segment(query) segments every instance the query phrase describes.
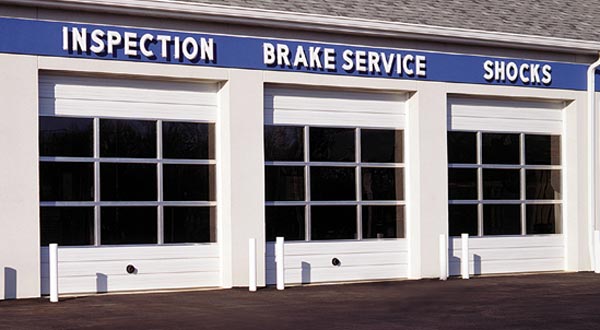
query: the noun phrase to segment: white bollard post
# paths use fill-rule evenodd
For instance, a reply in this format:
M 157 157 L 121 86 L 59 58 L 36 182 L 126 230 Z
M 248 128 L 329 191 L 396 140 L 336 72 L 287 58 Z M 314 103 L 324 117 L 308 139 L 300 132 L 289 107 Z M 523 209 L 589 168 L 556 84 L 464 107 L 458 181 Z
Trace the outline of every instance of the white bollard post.
M 594 259 L 595 263 L 594 268 L 594 272 L 596 273 L 600 273 L 600 231 L 595 229 L 594 234 L 594 255 L 595 253 Z
M 275 257 L 276 263 L 276 285 L 278 290 L 284 290 L 285 286 L 284 271 L 284 237 L 276 237 Z
M 469 234 L 463 233 L 461 236 L 461 273 L 462 279 L 469 279 L 469 245 L 468 241 L 469 237 Z
M 257 291 L 257 268 L 256 263 L 257 265 L 256 246 L 256 241 L 254 238 L 250 238 L 248 248 L 249 246 L 249 291 L 253 292 Z
M 58 246 L 55 242 L 49 245 L 49 270 L 50 298 L 50 302 L 54 303 L 58 302 Z
M 440 234 L 439 239 L 439 257 L 440 275 L 439 279 L 442 280 L 447 280 L 448 274 L 447 262 L 448 254 L 448 246 L 447 248 L 448 241 L 445 234 Z

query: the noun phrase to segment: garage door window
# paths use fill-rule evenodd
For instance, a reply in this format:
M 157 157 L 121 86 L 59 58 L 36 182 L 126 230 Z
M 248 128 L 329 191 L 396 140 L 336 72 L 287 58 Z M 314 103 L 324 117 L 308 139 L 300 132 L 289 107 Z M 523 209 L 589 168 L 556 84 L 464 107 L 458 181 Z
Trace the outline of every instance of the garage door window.
M 41 240 L 42 246 L 54 242 L 65 245 L 149 244 L 215 242 L 215 183 L 214 124 L 207 123 L 120 119 L 58 117 L 41 116 L 39 125 L 40 159 Z
M 515 133 L 467 132 L 453 131 L 448 133 L 449 221 L 449 234 L 455 236 L 465 233 L 472 235 L 510 235 L 555 234 L 561 233 L 562 228 L 561 161 L 561 136 L 554 135 Z
M 404 185 L 403 130 L 352 128 L 266 125 L 265 130 L 265 145 L 266 235 L 268 240 L 273 240 L 278 236 L 283 236 L 288 240 L 313 240 L 399 238 L 404 237 Z

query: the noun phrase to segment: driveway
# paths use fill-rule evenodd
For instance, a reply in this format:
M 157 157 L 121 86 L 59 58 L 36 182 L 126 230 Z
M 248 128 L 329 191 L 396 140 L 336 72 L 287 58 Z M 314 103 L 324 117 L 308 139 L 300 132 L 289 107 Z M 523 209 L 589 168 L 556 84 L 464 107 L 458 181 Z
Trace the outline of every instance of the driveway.
M 589 273 L 562 273 L 512 276 L 480 277 L 469 280 L 451 279 L 447 281 L 429 280 L 291 287 L 282 292 L 270 287 L 251 293 L 243 289 L 116 295 L 98 295 L 63 299 L 60 303 L 52 304 L 46 299 L 0 301 L 0 329 L 259 329 L 487 329 L 600 329 L 600 275 Z

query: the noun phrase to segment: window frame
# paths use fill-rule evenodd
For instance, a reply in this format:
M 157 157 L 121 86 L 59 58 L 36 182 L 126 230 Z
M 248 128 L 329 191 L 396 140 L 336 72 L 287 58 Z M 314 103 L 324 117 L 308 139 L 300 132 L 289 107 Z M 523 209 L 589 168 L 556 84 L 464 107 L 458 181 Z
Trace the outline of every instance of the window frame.
M 218 243 L 218 204 L 216 195 L 218 180 L 217 152 L 213 153 L 213 159 L 164 159 L 163 154 L 163 122 L 175 122 L 205 124 L 214 125 L 212 147 L 215 151 L 218 144 L 216 130 L 216 124 L 215 120 L 183 119 L 163 119 L 139 117 L 127 117 L 76 115 L 59 115 L 40 113 L 37 117 L 84 118 L 93 120 L 93 151 L 92 157 L 50 156 L 42 156 L 38 154 L 38 162 L 54 162 L 93 163 L 93 201 L 39 201 L 39 207 L 93 207 L 94 219 L 94 241 L 92 245 L 81 245 L 85 247 L 114 246 L 194 245 L 201 244 L 213 244 Z M 152 164 L 157 166 L 157 196 L 156 201 L 100 201 L 100 165 L 104 163 Z M 137 120 L 154 122 L 156 127 L 156 158 L 104 157 L 100 156 L 100 123 L 102 119 L 117 120 Z M 101 229 L 101 207 L 156 207 L 157 215 L 157 232 L 156 243 L 133 244 L 102 244 Z M 213 201 L 165 201 L 163 182 L 164 177 L 163 168 L 165 164 L 186 165 L 207 165 L 214 166 L 214 178 L 212 183 L 215 187 L 210 187 L 215 193 Z M 164 207 L 209 207 L 215 212 L 214 231 L 215 238 L 213 242 L 164 243 Z
M 407 220 L 406 201 L 407 197 L 406 182 L 406 161 L 407 157 L 406 138 L 406 129 L 397 127 L 370 127 L 335 125 L 282 124 L 270 123 L 265 123 L 263 127 L 270 126 L 302 127 L 304 136 L 303 161 L 265 161 L 265 169 L 269 166 L 293 166 L 304 167 L 304 200 L 296 201 L 265 201 L 265 207 L 276 206 L 300 206 L 304 207 L 305 240 L 297 240 L 297 242 L 320 242 L 324 240 L 313 240 L 311 236 L 311 206 L 356 206 L 356 239 L 335 239 L 335 241 L 390 240 L 405 239 L 407 235 Z M 311 167 L 349 167 L 355 169 L 355 200 L 349 200 L 315 201 L 311 199 L 311 180 L 310 171 Z M 335 162 L 331 161 L 310 161 L 310 128 L 327 128 L 354 129 L 354 137 L 355 149 L 354 161 Z M 362 129 L 369 130 L 401 130 L 403 135 L 402 144 L 402 163 L 362 162 L 362 156 L 361 133 Z M 403 229 L 404 237 L 388 238 L 363 238 L 362 211 L 362 206 L 402 206 L 403 210 L 404 227 Z M 362 168 L 382 168 L 403 169 L 403 200 L 362 200 Z
M 448 195 L 448 205 L 477 205 L 477 237 L 522 236 L 557 235 L 562 234 L 565 222 L 564 215 L 564 192 L 561 191 L 565 189 L 564 180 L 564 141 L 562 133 L 521 132 L 469 130 L 457 129 L 459 130 L 448 130 L 446 134 L 455 132 L 464 133 L 472 133 L 476 134 L 476 161 L 474 164 L 466 163 L 448 163 L 448 170 L 453 169 L 476 169 L 477 175 L 476 190 L 477 188 L 477 199 L 449 199 L 449 192 Z M 482 134 L 519 134 L 519 164 L 483 164 L 483 159 L 482 155 L 483 147 Z M 484 205 L 520 205 L 520 233 L 511 235 L 484 235 Z M 483 192 L 483 169 L 506 169 L 519 170 L 519 199 L 484 199 Z M 526 154 L 525 137 L 529 135 L 560 136 L 559 165 L 530 165 L 526 164 Z M 527 199 L 527 185 L 526 176 L 528 170 L 556 170 L 560 172 L 561 195 L 561 199 Z M 527 234 L 527 205 L 560 205 L 560 223 L 555 224 L 556 233 L 536 234 Z

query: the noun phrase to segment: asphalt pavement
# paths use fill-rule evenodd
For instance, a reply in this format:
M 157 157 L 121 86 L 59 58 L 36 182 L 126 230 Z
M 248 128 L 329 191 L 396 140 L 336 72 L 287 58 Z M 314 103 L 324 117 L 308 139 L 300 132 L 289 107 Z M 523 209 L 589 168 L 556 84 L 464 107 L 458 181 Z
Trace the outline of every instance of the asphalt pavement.
M 446 281 L 433 280 L 403 281 L 290 287 L 281 292 L 272 287 L 260 289 L 253 293 L 243 289 L 115 295 L 110 294 L 64 298 L 58 303 L 52 304 L 46 298 L 5 301 L 0 301 L 0 329 L 261 329 L 345 329 L 570 329 L 600 329 L 600 275 L 589 273 L 561 273 L 511 276 L 477 277 L 469 280 L 453 279 Z

